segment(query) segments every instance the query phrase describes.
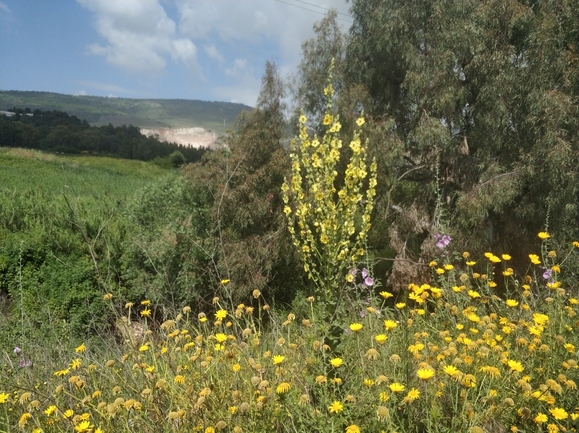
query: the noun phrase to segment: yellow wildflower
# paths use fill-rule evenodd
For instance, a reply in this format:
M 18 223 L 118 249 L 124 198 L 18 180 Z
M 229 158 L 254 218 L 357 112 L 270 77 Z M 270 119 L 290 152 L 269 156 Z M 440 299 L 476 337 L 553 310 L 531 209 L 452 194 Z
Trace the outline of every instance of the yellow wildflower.
M 443 368 L 443 372 L 454 378 L 455 377 L 456 377 L 462 374 L 461 373 L 459 369 L 452 365 L 447 365 Z
M 222 320 L 226 318 L 227 316 L 227 311 L 222 309 L 216 312 L 215 315 L 214 315 L 217 320 Z
M 398 325 L 395 321 L 391 320 L 384 320 L 383 324 L 386 329 L 387 330 L 391 330 L 397 327 Z
M 354 332 L 356 332 L 360 331 L 363 327 L 363 325 L 359 323 L 353 323 L 349 325 L 350 330 Z
M 555 420 L 563 420 L 568 418 L 569 416 L 565 409 L 556 407 L 557 408 L 549 409 L 549 411 Z
M 291 386 L 288 382 L 281 382 L 276 389 L 276 393 L 278 394 L 282 394 L 287 392 L 290 390 Z
M 380 344 L 384 344 L 388 337 L 384 334 L 379 334 L 374 337 L 375 341 Z
M 434 370 L 431 368 L 419 368 L 417 372 L 416 371 L 416 376 L 421 380 L 425 381 L 430 379 L 435 376 L 434 375 Z
M 19 427 L 22 428 L 27 424 L 29 418 L 33 417 L 32 416 L 30 413 L 26 412 L 27 413 L 23 413 L 20 418 L 18 424 Z
M 334 358 L 330 360 L 330 364 L 334 367 L 337 368 L 343 365 L 343 360 L 340 358 Z
M 184 376 L 180 375 L 176 375 L 174 378 L 174 382 L 177 384 L 183 384 L 185 383 L 185 379 Z
M 508 360 L 507 364 L 512 371 L 522 372 L 524 369 L 524 368 L 520 362 L 513 360 Z
M 529 254 L 529 258 L 532 264 L 537 265 L 541 264 L 541 262 L 538 255 L 533 254 Z
M 332 413 L 338 413 L 342 411 L 344 407 L 343 407 L 342 403 L 338 401 L 334 401 L 328 408 L 329 412 Z
M 409 399 L 407 400 L 412 401 L 419 399 L 420 395 L 420 391 L 414 388 L 412 388 L 408 393 L 405 399 Z
M 80 433 L 83 433 L 87 432 L 92 431 L 92 430 L 94 426 L 89 423 L 91 422 L 87 420 L 83 420 L 85 421 L 82 421 L 74 427 L 74 430 Z

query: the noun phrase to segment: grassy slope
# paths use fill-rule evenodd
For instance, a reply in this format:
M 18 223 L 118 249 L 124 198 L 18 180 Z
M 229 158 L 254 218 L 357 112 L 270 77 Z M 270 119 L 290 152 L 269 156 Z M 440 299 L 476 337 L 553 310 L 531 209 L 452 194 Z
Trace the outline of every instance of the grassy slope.
M 28 190 L 33 190 L 46 196 L 61 196 L 65 190 L 71 190 L 76 196 L 95 195 L 103 194 L 120 199 L 131 197 L 135 191 L 150 181 L 167 173 L 167 171 L 152 164 L 140 161 L 117 159 L 105 157 L 73 156 L 62 157 L 33 150 L 0 148 L 0 184 L 2 188 L 20 192 Z
M 241 104 L 192 100 L 170 99 L 142 99 L 110 98 L 90 96 L 76 96 L 45 92 L 19 91 L 0 91 L 0 110 L 6 110 L 14 107 L 47 110 L 55 110 L 64 111 L 81 119 L 86 119 L 91 125 L 105 125 L 111 123 L 116 126 L 131 124 L 143 128 L 165 128 L 200 127 L 221 133 L 230 128 L 241 111 L 251 108 Z
M 58 156 L 34 150 L 0 148 L 0 347 L 7 347 L 37 340 L 39 347 L 57 334 L 66 339 L 72 335 L 85 332 L 90 323 L 97 323 L 103 312 L 101 304 L 93 302 L 96 288 L 95 275 L 87 247 L 74 223 L 67 201 L 74 208 L 96 251 L 105 265 L 109 263 L 102 251 L 111 251 L 112 260 L 117 260 L 123 243 L 129 236 L 130 224 L 126 212 L 138 192 L 162 178 L 172 175 L 170 171 L 147 162 L 90 156 Z M 25 304 L 22 315 L 14 313 L 11 300 Z M 7 294 L 17 288 L 25 294 L 16 300 Z M 97 231 L 104 227 L 102 235 L 97 236 Z M 17 327 L 18 337 L 11 334 Z

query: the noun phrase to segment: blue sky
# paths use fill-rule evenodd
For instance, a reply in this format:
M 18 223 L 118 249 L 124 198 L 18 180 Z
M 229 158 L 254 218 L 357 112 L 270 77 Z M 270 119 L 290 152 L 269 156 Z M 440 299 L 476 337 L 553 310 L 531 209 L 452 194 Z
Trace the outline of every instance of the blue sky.
M 284 77 L 295 71 L 300 59 L 302 43 L 313 36 L 312 25 L 321 19 L 328 8 L 336 8 L 345 32 L 353 20 L 348 17 L 349 5 L 343 0 L 52 0 L 0 0 L 0 89 L 47 91 L 60 93 L 137 98 L 173 98 L 236 102 L 254 105 L 258 94 L 266 60 L 275 62 Z

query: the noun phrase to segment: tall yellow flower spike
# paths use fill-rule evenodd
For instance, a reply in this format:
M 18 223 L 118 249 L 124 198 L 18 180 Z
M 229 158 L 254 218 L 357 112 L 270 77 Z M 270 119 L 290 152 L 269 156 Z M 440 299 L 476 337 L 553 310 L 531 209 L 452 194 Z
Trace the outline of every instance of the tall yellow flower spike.
M 356 264 L 364 253 L 364 246 L 370 227 L 377 182 L 377 165 L 374 159 L 368 167 L 366 145 L 360 137 L 364 120 L 361 116 L 356 122 L 356 129 L 349 144 L 350 159 L 342 176 L 337 171 L 343 145 L 340 135 L 341 125 L 339 116 L 332 114 L 332 103 L 334 96 L 330 71 L 328 84 L 324 90 L 327 100 L 323 121 L 325 132 L 322 138 L 309 136 L 306 125 L 307 117 L 302 114 L 299 119 L 300 125 L 299 135 L 293 141 L 291 178 L 285 180 L 282 188 L 285 213 L 288 219 L 288 228 L 294 243 L 301 255 L 305 272 L 314 282 L 325 300 L 329 300 L 342 281 L 343 271 Z

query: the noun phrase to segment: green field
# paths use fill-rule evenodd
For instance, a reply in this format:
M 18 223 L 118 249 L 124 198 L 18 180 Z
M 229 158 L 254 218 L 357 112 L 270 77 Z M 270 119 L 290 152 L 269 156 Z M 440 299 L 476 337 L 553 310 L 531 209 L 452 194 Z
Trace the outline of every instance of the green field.
M 155 165 L 141 161 L 110 158 L 106 157 L 72 156 L 64 157 L 33 150 L 23 149 L 0 148 L 0 189 L 4 191 L 17 191 L 22 192 L 30 190 L 50 196 L 60 196 L 67 190 L 80 196 L 105 194 L 117 199 L 132 196 L 135 190 L 145 185 L 152 180 L 168 172 Z
M 45 92 L 23 91 L 0 91 L 0 110 L 8 110 L 14 107 L 24 109 L 56 110 L 66 112 L 88 122 L 92 125 L 98 126 L 111 124 L 115 126 L 132 125 L 143 128 L 167 128 L 200 127 L 221 133 L 232 127 L 236 118 L 242 111 L 252 109 L 246 105 L 233 103 L 175 99 L 143 99 L 111 98 L 91 96 L 76 96 Z
M 0 333 L 0 341 L 28 338 L 33 332 L 49 333 L 76 329 L 73 333 L 88 332 L 102 317 L 102 307 L 93 302 L 105 285 L 118 284 L 118 278 L 109 270 L 113 265 L 118 268 L 127 242 L 136 233 L 130 211 L 139 193 L 162 180 L 176 178 L 175 173 L 152 164 L 139 161 L 87 156 L 63 157 L 32 150 L 1 148 L 0 153 L 0 328 L 9 329 L 14 325 L 12 312 L 19 309 L 21 323 L 18 334 Z M 83 313 L 82 305 L 94 305 Z

